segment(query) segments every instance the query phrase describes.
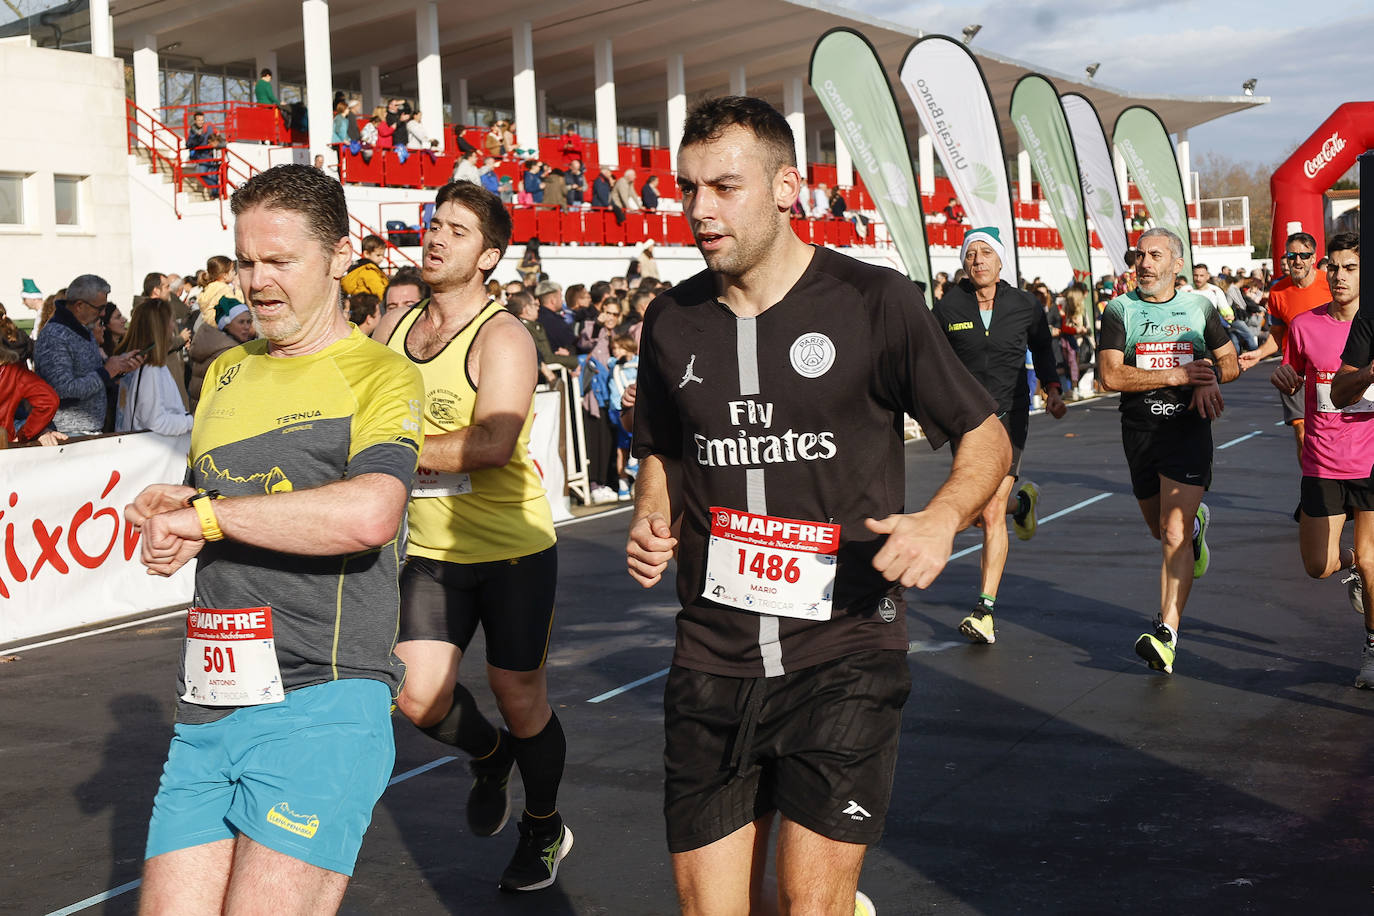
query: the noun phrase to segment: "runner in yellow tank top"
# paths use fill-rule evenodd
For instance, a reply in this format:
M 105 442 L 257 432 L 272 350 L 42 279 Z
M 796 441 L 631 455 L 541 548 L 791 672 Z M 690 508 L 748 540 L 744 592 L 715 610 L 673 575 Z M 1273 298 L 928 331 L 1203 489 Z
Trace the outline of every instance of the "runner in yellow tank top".
M 547 549 L 556 542 L 551 513 L 543 485 L 527 449 L 534 405 L 531 399 L 509 461 L 504 464 L 456 473 L 434 471 L 422 465 L 409 510 L 408 554 L 452 562 L 478 563 L 519 558 Z M 431 340 L 433 313 L 429 301 L 403 313 L 387 345 L 410 358 L 418 366 L 425 380 L 424 434 L 431 437 L 470 428 L 477 396 L 469 370 L 474 342 L 493 318 L 507 314 L 504 306 L 492 300 L 447 343 Z M 434 344 L 442 348 L 425 359 L 423 353 Z
M 420 465 L 425 469 L 409 503 L 408 559 L 401 576 L 401 625 L 396 654 L 407 663 L 407 675 L 396 705 L 429 736 L 469 753 L 474 780 L 467 802 L 468 827 L 476 836 L 495 836 L 510 814 L 509 774 L 519 767 L 526 796 L 517 849 L 499 884 L 505 890 L 536 890 L 552 884 L 573 840 L 556 807 L 566 748 L 562 727 L 548 703 L 545 668 L 558 570 L 550 508 L 527 449 L 538 360 L 533 339 L 518 319 L 487 298 L 484 284 L 500 260 L 511 234 L 510 216 L 496 196 L 469 182 L 456 182 L 441 188 L 424 242 L 422 274 L 434 295 L 415 309 L 388 313 L 373 334 L 416 364 L 424 379 L 427 400 Z M 483 717 L 471 693 L 457 681 L 461 660 L 479 623 L 485 634 L 488 678 L 508 729 L 497 730 Z

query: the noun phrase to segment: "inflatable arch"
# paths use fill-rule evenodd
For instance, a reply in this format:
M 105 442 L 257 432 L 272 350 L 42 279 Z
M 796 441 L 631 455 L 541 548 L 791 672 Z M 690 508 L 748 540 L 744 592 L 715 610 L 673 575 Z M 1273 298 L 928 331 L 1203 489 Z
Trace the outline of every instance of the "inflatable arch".
M 1324 211 L 1322 195 L 1347 171 L 1356 164 L 1359 154 L 1374 148 L 1374 102 L 1351 102 L 1340 105 L 1305 142 L 1276 170 L 1270 181 L 1273 207 L 1272 252 L 1276 268 L 1284 253 L 1286 238 L 1294 231 L 1304 231 L 1315 237 L 1317 258 L 1324 256 Z

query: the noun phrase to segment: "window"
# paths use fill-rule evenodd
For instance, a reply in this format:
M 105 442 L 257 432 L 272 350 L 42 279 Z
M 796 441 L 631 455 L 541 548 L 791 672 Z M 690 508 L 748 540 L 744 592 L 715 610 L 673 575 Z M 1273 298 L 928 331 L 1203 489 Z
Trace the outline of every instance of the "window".
M 55 220 L 57 226 L 77 227 L 81 225 L 81 187 L 83 179 L 77 176 L 55 175 L 54 180 Z
M 25 212 L 23 196 L 24 182 L 24 175 L 9 173 L 0 173 L 0 225 L 23 225 L 25 221 Z

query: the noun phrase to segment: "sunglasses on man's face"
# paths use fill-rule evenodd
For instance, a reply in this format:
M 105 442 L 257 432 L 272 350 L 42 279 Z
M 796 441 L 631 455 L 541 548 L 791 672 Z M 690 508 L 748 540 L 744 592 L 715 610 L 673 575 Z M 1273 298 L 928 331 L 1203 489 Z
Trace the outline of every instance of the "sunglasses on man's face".
M 1284 255 L 1285 260 L 1291 261 L 1302 260 L 1308 260 L 1314 258 L 1314 252 L 1289 252 Z

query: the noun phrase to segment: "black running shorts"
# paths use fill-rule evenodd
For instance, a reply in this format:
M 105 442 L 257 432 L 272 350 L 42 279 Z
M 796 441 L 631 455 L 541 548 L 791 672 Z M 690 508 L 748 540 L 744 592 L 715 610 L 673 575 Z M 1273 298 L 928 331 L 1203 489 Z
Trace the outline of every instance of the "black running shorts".
M 665 688 L 665 814 L 670 852 L 680 853 L 705 846 L 776 810 L 800 825 L 836 841 L 872 845 L 881 838 L 893 780 L 903 708 L 912 686 L 905 651 L 873 649 L 770 678 L 731 678 L 673 666 Z
M 1346 515 L 1353 512 L 1374 511 L 1374 488 L 1370 479 L 1331 479 L 1312 476 L 1302 476 L 1300 506 L 1303 513 L 1312 518 L 1322 518 Z
M 1006 476 L 1019 478 L 1021 462 L 1024 449 L 1028 436 L 1029 409 L 1009 411 L 998 415 L 999 420 L 1008 434 L 1012 448 L 1012 457 L 1011 464 Z M 951 454 L 957 454 L 958 448 L 958 440 L 951 440 Z
M 542 552 L 515 559 L 466 564 L 413 556 L 408 559 L 400 575 L 401 603 L 399 641 L 434 640 L 452 643 L 465 653 L 479 623 L 484 631 L 487 662 L 497 668 L 515 671 L 534 671 L 545 664 L 554 611 L 557 571 L 557 548 L 553 545 Z
M 1161 476 L 1180 483 L 1209 488 L 1212 476 L 1213 441 L 1210 422 L 1184 418 L 1163 423 L 1151 429 L 1140 429 L 1122 426 L 1123 448 L 1130 471 L 1133 493 L 1139 501 L 1159 495 Z

